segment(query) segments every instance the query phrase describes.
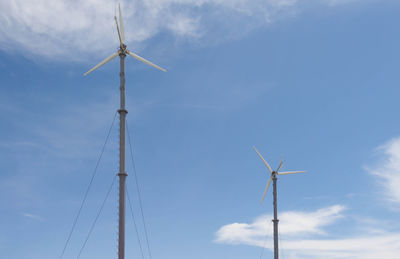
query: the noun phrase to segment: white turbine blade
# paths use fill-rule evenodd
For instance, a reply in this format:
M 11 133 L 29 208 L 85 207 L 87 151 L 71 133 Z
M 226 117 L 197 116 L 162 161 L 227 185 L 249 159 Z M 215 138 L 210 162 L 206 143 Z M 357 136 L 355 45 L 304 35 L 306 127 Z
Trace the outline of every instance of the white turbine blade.
M 121 47 L 123 45 L 123 41 L 122 41 L 120 32 L 117 20 L 117 18 L 115 15 L 114 17 L 117 29 L 119 39 Z
M 266 187 L 261 200 L 260 205 L 262 204 L 267 192 L 271 182 L 272 178 L 272 175 L 269 179 Z
M 118 53 L 115 53 L 111 55 L 97 65 L 85 73 L 84 72 L 84 76 L 85 76 L 92 72 L 103 65 L 117 56 L 118 56 Z
M 265 160 L 256 148 L 254 145 L 253 148 L 256 152 L 258 155 L 262 160 L 270 172 L 272 173 L 273 171 L 270 166 Z
M 156 68 L 164 72 L 166 72 L 166 70 L 165 69 L 160 67 L 149 61 L 127 50 L 127 53 L 134 58 L 142 62 L 154 67 L 155 68 Z
M 120 4 L 118 5 L 119 11 L 119 22 L 120 28 L 121 40 L 123 44 L 125 42 L 124 29 L 122 15 L 121 11 Z
M 306 173 L 306 171 L 292 171 L 288 172 L 279 172 L 278 175 L 284 175 L 293 174 L 302 173 Z
M 283 161 L 281 160 L 280 164 L 276 170 L 276 172 L 278 172 L 282 166 L 283 165 Z

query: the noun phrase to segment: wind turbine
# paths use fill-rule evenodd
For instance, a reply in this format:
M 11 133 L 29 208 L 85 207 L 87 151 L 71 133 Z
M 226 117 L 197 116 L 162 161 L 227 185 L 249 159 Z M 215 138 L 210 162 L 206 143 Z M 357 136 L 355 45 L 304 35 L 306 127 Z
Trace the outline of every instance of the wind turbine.
M 127 174 L 125 170 L 125 142 L 126 144 L 125 135 L 126 115 L 128 112 L 125 108 L 125 58 L 127 54 L 138 60 L 162 71 L 166 73 L 166 70 L 151 62 L 128 50 L 125 44 L 125 38 L 122 17 L 120 5 L 118 5 L 119 13 L 119 25 L 116 17 L 116 13 L 114 17 L 118 34 L 120 45 L 118 52 L 111 55 L 84 74 L 85 76 L 108 62 L 119 55 L 120 59 L 120 108 L 118 112 L 120 116 L 120 126 L 119 169 L 119 206 L 118 241 L 118 259 L 125 259 L 125 208 L 126 178 Z
M 257 147 L 253 147 L 255 151 L 268 169 L 271 174 L 261 200 L 259 205 L 261 205 L 265 197 L 270 185 L 271 181 L 273 181 L 273 199 L 274 215 L 274 219 L 272 220 L 274 224 L 274 259 L 279 259 L 278 244 L 278 223 L 279 221 L 277 217 L 277 175 L 284 175 L 301 173 L 305 173 L 305 171 L 297 171 L 279 172 L 279 171 L 283 164 L 283 163 L 282 159 L 277 169 L 276 170 L 272 170 L 272 169 L 268 163 L 262 156 L 256 148 Z

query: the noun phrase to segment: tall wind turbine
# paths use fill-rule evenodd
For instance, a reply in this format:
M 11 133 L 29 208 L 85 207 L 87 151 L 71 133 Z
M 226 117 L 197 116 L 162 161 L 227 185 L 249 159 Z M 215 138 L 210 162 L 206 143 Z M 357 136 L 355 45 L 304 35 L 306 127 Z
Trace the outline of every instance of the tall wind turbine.
M 256 148 L 257 147 L 253 147 L 255 151 L 268 169 L 271 174 L 261 200 L 259 204 L 262 204 L 267 192 L 270 185 L 271 181 L 273 181 L 273 199 L 274 215 L 274 219 L 272 220 L 274 224 L 274 259 L 279 259 L 278 244 L 278 223 L 279 221 L 277 217 L 277 175 L 284 175 L 301 173 L 305 173 L 305 171 L 299 171 L 279 172 L 279 169 L 283 166 L 283 162 L 282 159 L 277 169 L 276 170 L 272 170 L 272 169 L 268 163 L 262 156 Z
M 85 76 L 97 69 L 114 58 L 118 56 L 120 57 L 120 108 L 118 112 L 120 116 L 120 127 L 119 168 L 119 215 L 118 238 L 118 259 L 125 259 L 125 210 L 126 178 L 127 174 L 125 170 L 125 144 L 126 142 L 125 137 L 126 119 L 126 115 L 128 112 L 125 108 L 125 74 L 124 70 L 125 64 L 125 58 L 127 54 L 138 60 L 162 71 L 166 73 L 166 70 L 128 50 L 125 44 L 125 38 L 122 17 L 120 5 L 118 6 L 119 12 L 119 25 L 118 23 L 116 15 L 114 17 L 118 34 L 120 45 L 118 52 L 111 55 L 84 74 Z

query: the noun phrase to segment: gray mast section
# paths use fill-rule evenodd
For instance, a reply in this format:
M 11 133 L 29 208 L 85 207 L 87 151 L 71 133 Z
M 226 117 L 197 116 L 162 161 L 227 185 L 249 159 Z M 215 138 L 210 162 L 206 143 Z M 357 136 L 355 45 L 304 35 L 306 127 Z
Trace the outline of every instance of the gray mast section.
M 118 110 L 120 117 L 120 139 L 119 162 L 119 174 L 118 172 L 119 180 L 119 220 L 118 243 L 118 259 L 125 259 L 125 205 L 126 183 L 126 177 L 127 175 L 125 167 L 125 140 L 126 118 L 127 111 L 125 108 L 125 79 L 124 64 L 126 55 L 125 52 L 126 51 L 125 46 L 121 46 L 119 53 L 120 59 L 120 109 Z
M 274 172 L 273 177 L 273 198 L 274 216 L 273 222 L 274 238 L 274 259 L 279 259 L 278 242 L 278 223 L 279 221 L 277 217 L 277 181 L 276 172 Z

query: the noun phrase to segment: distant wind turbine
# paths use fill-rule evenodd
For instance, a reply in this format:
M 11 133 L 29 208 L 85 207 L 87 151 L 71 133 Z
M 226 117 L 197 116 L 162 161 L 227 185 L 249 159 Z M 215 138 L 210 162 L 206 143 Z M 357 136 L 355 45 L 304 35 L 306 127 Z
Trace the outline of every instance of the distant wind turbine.
M 283 163 L 282 159 L 278 167 L 275 171 L 273 170 L 272 169 L 268 163 L 262 156 L 256 148 L 257 147 L 253 147 L 255 151 L 268 169 L 271 174 L 261 200 L 260 203 L 261 205 L 263 201 L 269 188 L 271 181 L 273 181 L 273 199 L 274 215 L 274 219 L 272 220 L 274 224 L 274 259 L 279 259 L 278 244 L 278 223 L 279 221 L 277 217 L 277 175 L 284 175 L 301 173 L 305 173 L 305 171 L 299 171 L 279 172 L 279 171 L 283 164 Z
M 120 59 L 120 109 L 118 110 L 120 117 L 120 129 L 119 172 L 118 174 L 119 178 L 119 216 L 118 239 L 118 259 L 125 259 L 125 199 L 126 187 L 125 183 L 127 174 L 125 170 L 125 145 L 126 141 L 125 130 L 127 110 L 125 108 L 125 74 L 124 70 L 125 64 L 125 58 L 127 54 L 138 60 L 162 71 L 166 73 L 166 70 L 151 62 L 130 51 L 126 48 L 124 30 L 120 5 L 118 5 L 119 13 L 119 26 L 116 15 L 114 17 L 118 34 L 120 45 L 118 52 L 111 55 L 84 74 L 85 76 L 108 62 L 119 55 Z

